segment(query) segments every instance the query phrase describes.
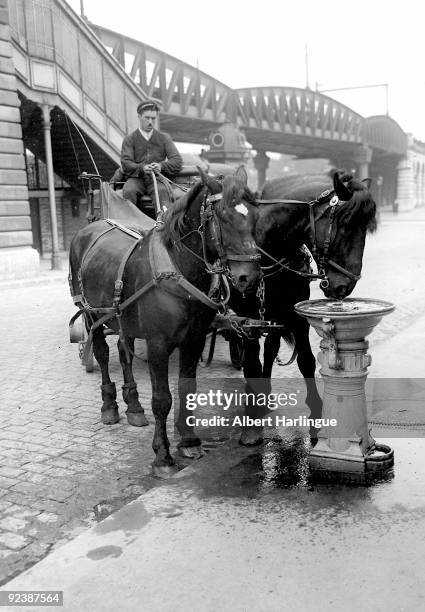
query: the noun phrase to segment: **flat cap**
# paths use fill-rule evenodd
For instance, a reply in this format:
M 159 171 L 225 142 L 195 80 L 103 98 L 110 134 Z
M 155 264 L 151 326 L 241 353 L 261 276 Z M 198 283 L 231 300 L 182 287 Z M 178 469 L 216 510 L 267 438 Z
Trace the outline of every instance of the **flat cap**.
M 149 110 L 150 111 L 155 111 L 159 112 L 160 108 L 158 104 L 154 101 L 142 101 L 137 107 L 137 114 L 141 114 L 145 111 Z

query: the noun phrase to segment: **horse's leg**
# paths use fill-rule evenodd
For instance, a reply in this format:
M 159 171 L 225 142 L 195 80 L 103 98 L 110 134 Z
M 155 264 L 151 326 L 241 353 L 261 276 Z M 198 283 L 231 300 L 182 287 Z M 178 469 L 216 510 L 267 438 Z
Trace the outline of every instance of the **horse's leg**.
M 101 371 L 102 381 L 101 388 L 103 404 L 101 410 L 101 418 L 103 423 L 109 425 L 117 423 L 119 420 L 118 406 L 116 400 L 116 390 L 115 383 L 111 382 L 108 366 L 109 360 L 109 347 L 105 339 L 103 331 L 103 326 L 95 330 L 93 334 L 93 352 L 96 359 L 99 364 Z
M 268 393 L 267 381 L 262 378 L 262 368 L 259 356 L 260 352 L 260 344 L 258 340 L 245 340 L 245 357 L 243 366 L 245 381 L 245 390 L 249 398 L 245 406 L 245 415 L 250 418 L 261 418 L 264 414 L 264 408 L 260 408 L 255 401 L 255 397 L 259 392 Z M 247 425 L 243 427 L 239 442 L 241 445 L 255 445 L 261 443 L 263 439 L 263 427 L 254 425 Z
M 322 414 L 322 400 L 318 392 L 315 377 L 316 361 L 312 351 L 309 339 L 309 326 L 308 322 L 298 316 L 294 322 L 293 329 L 297 352 L 297 362 L 299 369 L 305 380 L 307 390 L 306 403 L 310 409 L 310 418 L 321 418 Z M 318 430 L 311 426 L 310 433 L 312 440 L 316 440 Z
M 176 424 L 177 429 L 181 437 L 180 443 L 178 444 L 179 454 L 184 457 L 194 459 L 200 458 L 203 454 L 201 446 L 201 440 L 195 435 L 193 427 L 187 424 L 187 417 L 193 416 L 193 412 L 187 409 L 187 394 L 192 393 L 196 393 L 196 373 L 197 365 L 203 349 L 204 343 L 204 336 L 192 338 L 190 342 L 180 347 L 179 389 L 179 415 Z
M 148 359 L 152 388 L 152 409 L 155 419 L 155 428 L 152 447 L 156 455 L 155 459 L 152 465 L 153 474 L 158 477 L 167 478 L 173 475 L 177 470 L 175 463 L 169 452 L 169 442 L 166 429 L 167 425 L 167 418 L 171 407 L 172 399 L 169 387 L 168 379 L 169 357 L 174 347 L 170 345 L 163 338 L 159 338 L 147 340 L 148 352 Z
M 120 362 L 123 370 L 124 384 L 122 387 L 123 394 L 123 398 L 128 407 L 126 411 L 128 424 L 140 427 L 148 425 L 148 421 L 144 413 L 144 411 L 139 401 L 139 397 L 136 383 L 133 376 L 132 366 L 134 349 L 134 338 L 126 337 L 125 341 L 130 350 L 129 353 L 129 361 L 127 362 L 125 349 L 120 339 L 118 342 L 118 347 Z

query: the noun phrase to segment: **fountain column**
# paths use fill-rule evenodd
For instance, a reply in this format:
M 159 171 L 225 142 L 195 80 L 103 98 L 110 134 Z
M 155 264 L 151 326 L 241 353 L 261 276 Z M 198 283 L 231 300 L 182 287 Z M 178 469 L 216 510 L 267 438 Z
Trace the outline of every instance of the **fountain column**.
M 325 464 L 328 469 L 336 466 L 341 462 L 351 462 L 346 467 L 348 471 L 363 470 L 364 456 L 375 443 L 367 426 L 367 414 L 365 388 L 368 367 L 371 363 L 371 356 L 367 353 L 368 345 L 367 341 L 337 343 L 335 336 L 335 326 L 331 319 L 325 317 L 322 321 L 322 329 L 326 338 L 321 341 L 318 359 L 321 366 L 320 373 L 324 380 L 323 419 L 334 419 L 336 425 L 324 427 L 319 431 L 317 444 L 310 454 L 310 465 L 320 467 Z

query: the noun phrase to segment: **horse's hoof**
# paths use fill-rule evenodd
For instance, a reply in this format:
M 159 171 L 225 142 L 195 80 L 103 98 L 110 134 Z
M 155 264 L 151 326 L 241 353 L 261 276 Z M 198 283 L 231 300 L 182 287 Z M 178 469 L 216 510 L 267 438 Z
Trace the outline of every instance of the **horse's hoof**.
M 320 429 L 310 426 L 309 433 L 310 439 L 312 446 L 315 446 L 317 444 L 318 438 L 318 434 L 320 430 Z
M 254 427 L 245 427 L 242 432 L 239 440 L 239 444 L 246 446 L 252 446 L 261 444 L 263 441 L 263 432 L 262 428 Z
M 142 412 L 126 412 L 128 424 L 137 427 L 143 427 L 148 425 L 149 423 L 144 413 Z
M 156 465 L 153 462 L 152 467 L 152 475 L 157 478 L 164 479 L 168 479 L 172 477 L 179 471 L 177 465 Z
M 101 412 L 101 419 L 103 424 L 108 425 L 112 425 L 118 423 L 120 419 L 118 409 L 113 408 L 111 409 L 105 410 Z
M 182 457 L 195 460 L 199 459 L 205 455 L 205 453 L 202 448 L 201 446 L 195 446 L 189 447 L 179 446 L 178 450 L 178 454 Z

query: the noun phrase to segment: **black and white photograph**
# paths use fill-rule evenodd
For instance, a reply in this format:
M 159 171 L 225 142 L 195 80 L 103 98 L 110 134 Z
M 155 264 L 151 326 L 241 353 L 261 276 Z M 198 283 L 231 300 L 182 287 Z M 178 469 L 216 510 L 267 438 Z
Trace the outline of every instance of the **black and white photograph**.
M 242 2 L 238 0 L 136 2 L 131 0 L 0 0 L 0 563 L 0 609 L 42 610 L 47 607 L 74 612 L 251 612 L 358 612 L 417 612 L 425 607 L 425 257 L 425 82 L 420 65 L 425 55 L 421 1 L 387 2 L 359 0 L 351 5 L 332 0 Z

